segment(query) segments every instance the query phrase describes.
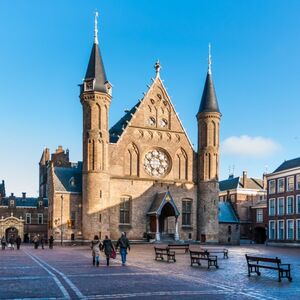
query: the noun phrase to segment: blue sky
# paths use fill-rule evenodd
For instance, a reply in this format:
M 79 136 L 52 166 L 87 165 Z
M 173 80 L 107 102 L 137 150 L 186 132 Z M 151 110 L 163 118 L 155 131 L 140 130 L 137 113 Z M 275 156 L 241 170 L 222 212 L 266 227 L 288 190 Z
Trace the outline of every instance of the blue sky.
M 53 152 L 59 144 L 69 149 L 72 161 L 81 160 L 81 149 L 82 115 L 78 85 L 84 76 L 93 40 L 93 14 L 96 8 L 100 11 L 99 26 L 100 45 L 108 77 L 114 86 L 110 117 L 110 126 L 121 117 L 125 108 L 130 108 L 142 95 L 154 74 L 153 65 L 158 57 L 162 65 L 161 76 L 186 129 L 193 143 L 197 145 L 197 125 L 195 116 L 199 106 L 207 69 L 207 44 L 212 43 L 213 77 L 220 108 L 223 114 L 221 128 L 221 178 L 227 178 L 230 167 L 237 176 L 245 169 L 250 176 L 261 177 L 264 171 L 272 172 L 283 160 L 299 156 L 300 140 L 298 119 L 300 108 L 300 34 L 299 1 L 175 1 L 116 1 L 47 1 L 32 0 L 28 1 L 0 1 L 0 89 L 1 118 L 0 141 L 0 179 L 5 179 L 8 193 L 13 192 L 19 194 L 24 191 L 31 195 L 37 195 L 38 185 L 38 164 L 43 148 L 48 146 Z

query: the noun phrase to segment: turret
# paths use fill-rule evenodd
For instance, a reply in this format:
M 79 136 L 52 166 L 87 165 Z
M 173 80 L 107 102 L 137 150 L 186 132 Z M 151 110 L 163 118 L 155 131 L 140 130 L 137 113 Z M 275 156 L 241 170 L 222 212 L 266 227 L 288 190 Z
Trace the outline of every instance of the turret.
M 219 143 L 220 121 L 221 115 L 218 104 L 213 82 L 212 78 L 210 44 L 209 44 L 208 69 L 206 79 L 199 109 L 197 114 L 198 130 L 198 173 L 197 171 L 198 179 L 198 238 L 204 242 L 218 242 L 218 202 L 219 186 L 218 182 L 219 174 Z
M 95 17 L 94 41 L 85 77 L 83 83 L 80 87 L 80 98 L 83 109 L 83 185 L 82 189 L 83 193 L 83 239 L 91 239 L 95 233 L 106 232 L 106 229 L 99 222 L 99 217 L 100 211 L 104 204 L 104 201 L 108 201 L 109 197 L 108 153 L 109 133 L 108 121 L 110 102 L 111 104 L 112 87 L 107 79 L 103 62 L 99 47 L 97 22 L 98 14 L 97 11 Z M 102 219 L 105 224 L 105 218 L 103 215 Z

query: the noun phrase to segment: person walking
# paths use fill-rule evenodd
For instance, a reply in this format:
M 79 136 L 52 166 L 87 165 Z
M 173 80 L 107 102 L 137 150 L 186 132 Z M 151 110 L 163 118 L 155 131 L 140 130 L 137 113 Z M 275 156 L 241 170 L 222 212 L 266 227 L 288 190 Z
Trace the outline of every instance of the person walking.
M 6 242 L 6 240 L 4 236 L 2 236 L 1 241 L 2 250 L 5 250 Z
M 18 235 L 16 239 L 17 250 L 20 250 L 21 241 L 21 237 Z
M 53 249 L 53 247 L 54 239 L 52 235 L 51 235 L 49 239 L 49 249 Z
M 124 232 L 122 232 L 121 236 L 118 240 L 117 243 L 116 248 L 120 247 L 121 258 L 122 260 L 122 265 L 124 266 L 126 262 L 127 250 L 127 248 L 130 252 L 130 245 L 129 241 Z
M 9 249 L 14 250 L 14 246 L 15 242 L 14 236 L 11 236 L 9 239 L 9 243 L 11 247 L 11 248 Z
M 38 249 L 39 243 L 39 236 L 38 235 L 34 235 L 33 240 L 34 245 L 34 249 Z
M 95 266 L 99 267 L 100 259 L 100 251 L 101 243 L 97 234 L 96 236 L 95 234 L 94 239 L 91 243 L 92 254 L 93 260 L 93 265 L 97 265 Z
M 45 239 L 43 235 L 42 235 L 40 239 L 42 249 L 44 250 Z
M 102 249 L 103 249 L 106 256 L 107 267 L 108 265 L 109 267 L 109 263 L 110 257 L 111 257 L 113 252 L 115 253 L 114 247 L 111 240 L 109 239 L 107 235 L 106 235 L 104 240 L 103 241 L 103 245 Z

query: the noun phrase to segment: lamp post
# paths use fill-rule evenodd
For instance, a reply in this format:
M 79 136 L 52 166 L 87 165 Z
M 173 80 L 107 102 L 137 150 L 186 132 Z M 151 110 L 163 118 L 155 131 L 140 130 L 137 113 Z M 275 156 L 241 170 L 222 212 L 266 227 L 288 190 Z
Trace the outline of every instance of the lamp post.
M 63 195 L 61 195 L 61 247 L 63 244 Z

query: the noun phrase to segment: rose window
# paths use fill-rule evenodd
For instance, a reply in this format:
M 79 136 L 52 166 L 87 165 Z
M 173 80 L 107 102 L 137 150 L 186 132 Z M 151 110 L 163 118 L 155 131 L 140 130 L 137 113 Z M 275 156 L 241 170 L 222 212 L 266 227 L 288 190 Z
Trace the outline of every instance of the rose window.
M 144 161 L 144 167 L 147 173 L 152 176 L 158 177 L 163 176 L 167 173 L 169 165 L 169 161 L 168 157 L 164 152 L 157 150 L 153 150 L 148 152 L 145 156 Z

